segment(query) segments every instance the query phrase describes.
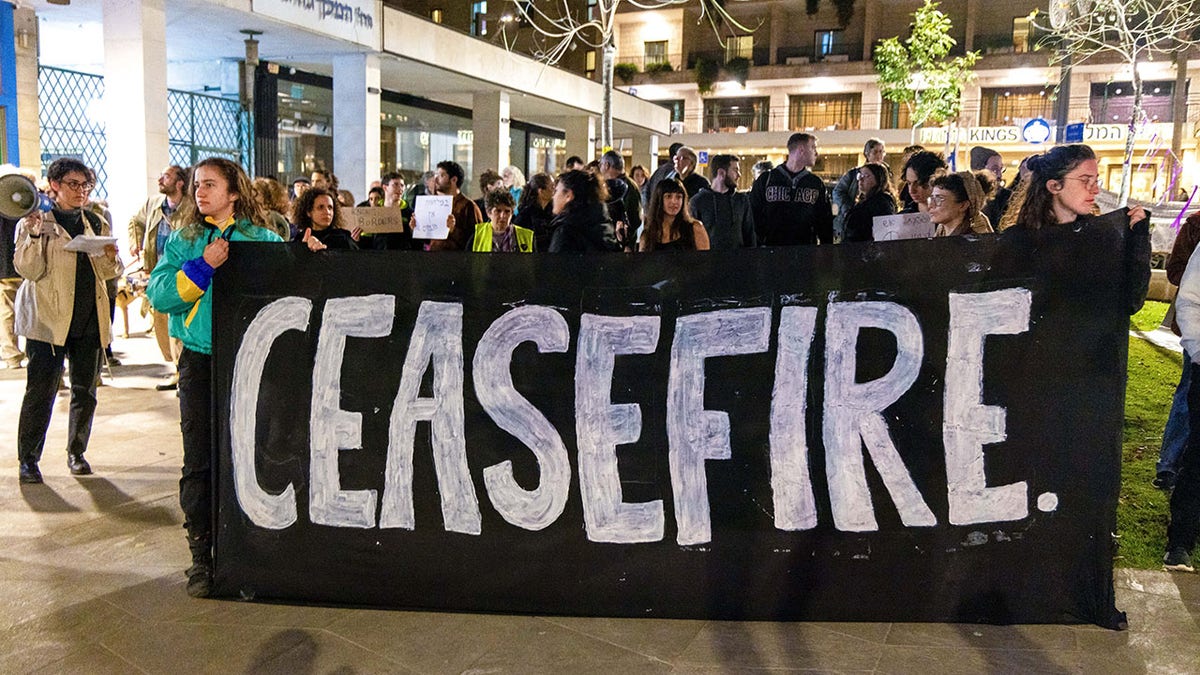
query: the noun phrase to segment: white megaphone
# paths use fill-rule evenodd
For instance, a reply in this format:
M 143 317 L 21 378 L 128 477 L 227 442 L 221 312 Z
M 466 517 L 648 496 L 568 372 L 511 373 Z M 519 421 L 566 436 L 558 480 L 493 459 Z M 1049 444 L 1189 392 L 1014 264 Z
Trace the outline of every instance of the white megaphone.
M 21 174 L 13 173 L 0 176 L 0 216 L 13 220 L 18 220 L 27 216 L 36 210 L 47 212 L 52 209 L 52 201 L 45 195 L 39 192 L 34 183 Z

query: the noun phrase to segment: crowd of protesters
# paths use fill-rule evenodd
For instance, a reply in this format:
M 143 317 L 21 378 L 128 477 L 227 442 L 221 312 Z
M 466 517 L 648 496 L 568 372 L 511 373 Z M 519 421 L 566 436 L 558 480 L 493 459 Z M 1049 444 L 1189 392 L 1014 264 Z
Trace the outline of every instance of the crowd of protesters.
M 917 146 L 905 148 L 898 177 L 891 174 L 883 142 L 873 138 L 864 145 L 864 163 L 843 175 L 832 190 L 812 170 L 818 159 L 818 138 L 799 132 L 788 139 L 786 160 L 775 166 L 761 161 L 752 167 L 753 183 L 749 191 L 739 191 L 742 167 L 736 155 L 714 155 L 702 176 L 694 149 L 672 145 L 669 161 L 651 171 L 640 165 L 627 170 L 621 154 L 610 150 L 590 164 L 574 156 L 558 176 L 538 172 L 528 178 L 515 166 L 480 172 L 477 202 L 464 195 L 467 178 L 460 164 L 444 160 L 409 186 L 398 172 L 385 173 L 358 204 L 330 172 L 316 171 L 285 186 L 270 177 L 251 180 L 239 166 L 225 159 L 206 159 L 190 169 L 169 166 L 159 179 L 159 191 L 129 223 L 130 251 L 149 276 L 146 293 L 154 309 L 154 329 L 165 359 L 176 364 L 177 373 L 164 388 L 178 388 L 184 451 L 180 496 L 193 561 L 187 573 L 189 595 L 206 596 L 212 584 L 211 419 L 212 343 L 210 284 L 215 271 L 227 260 L 231 241 L 294 241 L 311 251 L 376 249 L 513 253 L 606 251 L 633 253 L 871 242 L 877 217 L 925 213 L 935 236 L 988 236 L 1009 226 L 1029 231 L 1081 223 L 1093 216 L 1099 185 L 1096 157 L 1086 145 L 1066 145 L 1027 159 L 1013 184 L 1003 184 L 1004 163 L 997 152 L 980 147 L 971 152 L 971 171 L 952 171 L 941 155 Z M 22 218 L 11 235 L 14 274 L 22 278 L 15 300 L 16 333 L 25 337 L 28 362 L 7 350 L 3 356 L 11 367 L 28 367 L 28 382 L 18 432 L 21 483 L 41 483 L 38 465 L 66 356 L 70 363 L 70 426 L 67 455 L 72 474 L 91 473 L 84 456 L 96 401 L 95 387 L 104 348 L 111 340 L 110 280 L 125 270 L 113 245 L 91 256 L 63 249 L 74 236 L 111 234 L 111 217 L 88 205 L 95 173 L 77 160 L 62 159 L 50 166 L 48 178 L 54 209 Z M 1149 241 L 1145 214 L 1137 206 L 1129 210 L 1128 270 L 1144 296 L 1149 274 Z M 418 238 L 415 205 L 422 195 L 449 196 L 451 203 L 445 239 Z M 397 208 L 398 225 L 387 231 L 363 232 L 345 210 L 352 208 Z M 1185 509 L 1200 510 L 1200 488 L 1187 488 Z M 1195 531 L 1173 537 L 1176 548 L 1194 545 Z

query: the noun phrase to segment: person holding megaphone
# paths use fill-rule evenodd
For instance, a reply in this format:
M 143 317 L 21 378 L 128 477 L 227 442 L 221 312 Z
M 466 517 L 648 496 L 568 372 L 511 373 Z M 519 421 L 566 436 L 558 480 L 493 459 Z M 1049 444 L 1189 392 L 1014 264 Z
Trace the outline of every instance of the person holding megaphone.
M 24 280 L 18 291 L 16 303 L 16 334 L 26 337 L 27 382 L 18 425 L 19 482 L 42 483 L 39 464 L 66 357 L 69 361 L 70 398 L 67 443 L 67 464 L 72 475 L 87 475 L 93 471 L 84 456 L 97 403 L 96 386 L 103 348 L 111 342 L 111 321 L 106 280 L 119 276 L 124 271 L 114 242 L 108 222 L 83 208 L 95 183 L 93 171 L 79 160 L 62 157 L 51 164 L 46 174 L 55 198 L 48 211 L 40 211 L 34 198 L 27 214 L 17 224 L 14 265 Z

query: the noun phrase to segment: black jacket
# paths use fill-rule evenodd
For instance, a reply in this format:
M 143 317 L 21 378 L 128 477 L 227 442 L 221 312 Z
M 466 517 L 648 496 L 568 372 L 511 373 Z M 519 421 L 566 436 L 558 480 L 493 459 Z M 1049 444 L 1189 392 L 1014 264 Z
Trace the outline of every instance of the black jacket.
M 614 231 L 607 218 L 604 204 L 598 202 L 581 207 L 571 208 L 555 217 L 551 224 L 553 228 L 553 234 L 548 250 L 552 252 L 620 251 Z
M 784 164 L 760 175 L 754 182 L 750 195 L 751 204 L 759 245 L 771 246 L 780 245 L 833 244 L 833 214 L 828 192 L 822 180 L 805 169 L 793 175 Z
M 757 238 L 748 195 L 731 190 L 725 193 L 718 193 L 708 188 L 704 188 L 691 198 L 689 205 L 690 212 L 693 217 L 702 222 L 708 234 L 711 250 L 727 250 L 757 246 Z
M 513 224 L 533 231 L 535 240 L 535 251 L 543 252 L 548 251 L 553 233 L 553 224 L 554 217 L 551 211 L 551 204 L 547 204 L 546 208 L 541 208 L 535 201 L 521 208 L 513 218 Z
M 890 195 L 882 192 L 877 192 L 864 200 L 851 206 L 845 214 L 844 222 L 844 242 L 866 242 L 873 241 L 873 217 L 892 215 L 896 214 L 896 204 Z

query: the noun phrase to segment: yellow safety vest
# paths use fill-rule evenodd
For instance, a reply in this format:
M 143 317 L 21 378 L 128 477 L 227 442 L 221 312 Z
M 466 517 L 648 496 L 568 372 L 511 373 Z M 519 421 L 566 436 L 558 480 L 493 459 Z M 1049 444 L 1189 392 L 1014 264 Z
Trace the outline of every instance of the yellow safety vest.
M 493 234 L 492 223 L 488 221 L 476 225 L 472 249 L 476 252 L 493 252 Z M 517 251 L 526 253 L 533 252 L 534 242 L 534 233 L 530 229 L 512 225 L 515 229 L 517 244 Z

